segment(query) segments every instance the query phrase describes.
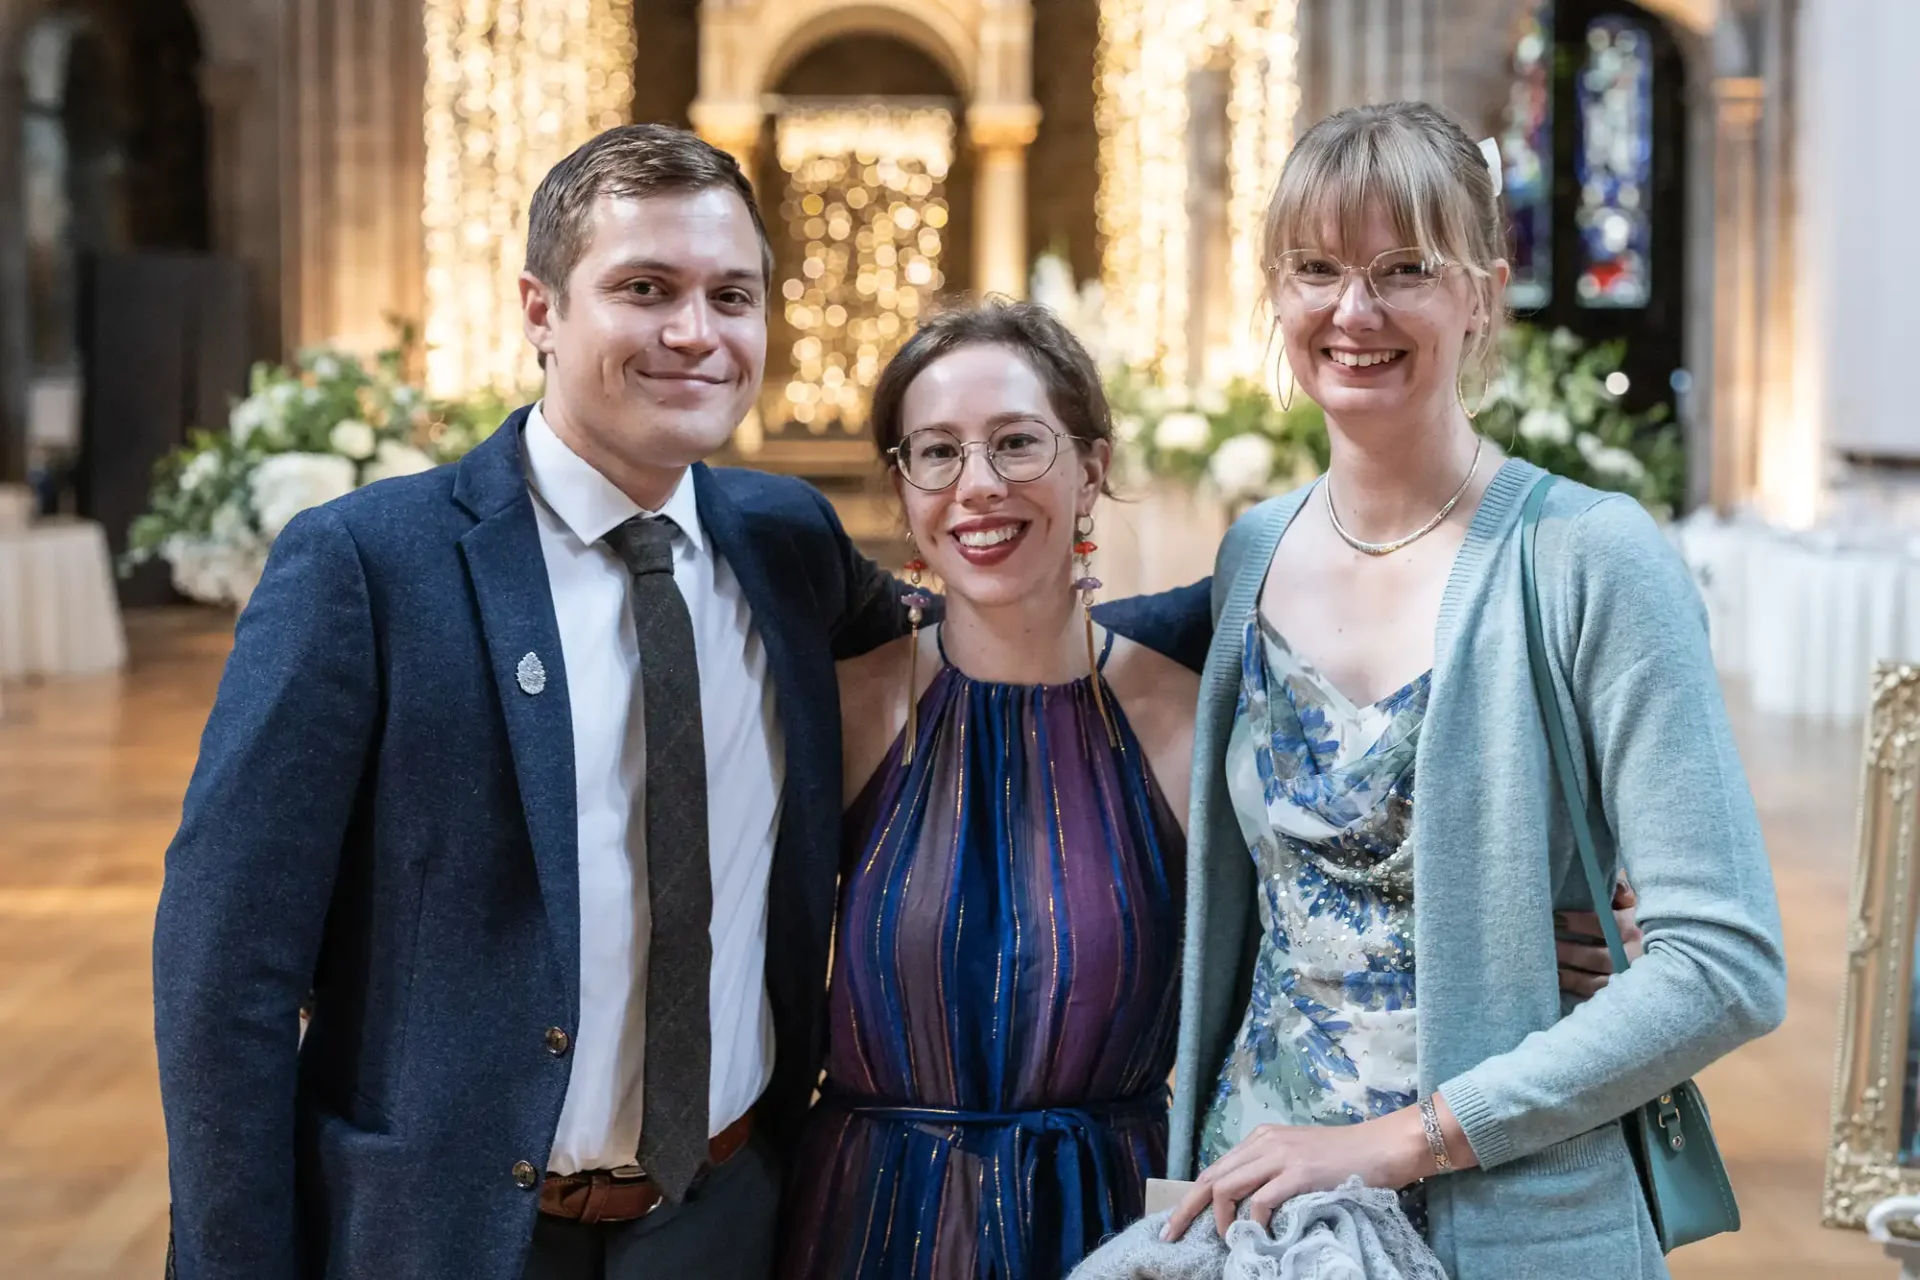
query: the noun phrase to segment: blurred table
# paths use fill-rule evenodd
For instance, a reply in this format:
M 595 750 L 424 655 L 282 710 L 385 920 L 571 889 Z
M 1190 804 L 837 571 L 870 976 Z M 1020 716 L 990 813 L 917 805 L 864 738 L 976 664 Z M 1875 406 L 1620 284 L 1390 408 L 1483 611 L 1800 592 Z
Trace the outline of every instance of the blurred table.
M 103 528 L 92 521 L 53 519 L 15 529 L 0 529 L 0 678 L 99 674 L 124 666 L 126 643 L 114 585 L 112 562 Z
M 1920 661 L 1920 557 L 1907 532 L 1893 529 L 1830 529 L 1795 533 L 1751 521 L 1721 521 L 1695 516 L 1677 528 L 1676 538 L 1706 601 L 1716 665 L 1723 673 L 1746 676 L 1755 707 L 1769 712 L 1839 719 L 1858 717 L 1865 712 L 1871 666 L 1880 661 Z

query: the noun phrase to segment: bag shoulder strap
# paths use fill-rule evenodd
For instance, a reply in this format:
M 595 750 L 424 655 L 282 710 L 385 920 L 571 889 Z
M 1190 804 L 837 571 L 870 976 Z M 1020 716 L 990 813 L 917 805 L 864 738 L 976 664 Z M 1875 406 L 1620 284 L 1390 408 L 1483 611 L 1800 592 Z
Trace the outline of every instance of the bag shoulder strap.
M 1529 664 L 1552 760 L 1570 818 L 1585 876 L 1616 974 L 1630 965 L 1612 910 L 1611 886 L 1601 872 L 1594 838 L 1591 808 L 1580 794 L 1573 763 L 1572 740 L 1552 680 L 1542 624 L 1535 561 L 1536 532 L 1542 508 L 1557 476 L 1543 475 L 1528 493 L 1521 514 L 1522 591 Z

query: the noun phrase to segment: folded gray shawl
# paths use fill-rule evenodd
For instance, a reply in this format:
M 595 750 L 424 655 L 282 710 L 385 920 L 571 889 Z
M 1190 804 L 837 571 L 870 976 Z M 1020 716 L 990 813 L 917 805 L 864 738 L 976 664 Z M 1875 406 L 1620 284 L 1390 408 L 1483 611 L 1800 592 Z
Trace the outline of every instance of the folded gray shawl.
M 1165 1211 L 1145 1218 L 1103 1245 L 1072 1272 L 1070 1280 L 1448 1280 L 1437 1258 L 1403 1215 L 1395 1192 L 1363 1186 L 1357 1175 L 1337 1190 L 1296 1196 L 1275 1213 L 1271 1231 L 1242 1217 L 1230 1225 L 1224 1241 L 1219 1237 L 1211 1212 L 1203 1213 L 1180 1241 L 1162 1242 L 1160 1232 L 1171 1215 Z

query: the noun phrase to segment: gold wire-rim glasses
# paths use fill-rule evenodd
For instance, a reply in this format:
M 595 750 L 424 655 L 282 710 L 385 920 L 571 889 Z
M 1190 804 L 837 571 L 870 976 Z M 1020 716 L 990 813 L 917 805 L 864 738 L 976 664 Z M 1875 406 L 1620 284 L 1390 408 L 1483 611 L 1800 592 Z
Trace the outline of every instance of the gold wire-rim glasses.
M 1372 297 L 1383 306 L 1396 311 L 1419 310 L 1430 301 L 1441 278 L 1457 264 L 1431 255 L 1416 245 L 1382 251 L 1363 267 L 1350 266 L 1331 253 L 1307 249 L 1289 250 L 1278 258 L 1272 268 L 1284 297 L 1289 290 L 1306 311 L 1320 312 L 1338 304 L 1355 273 L 1362 276 Z M 1306 268 L 1316 266 L 1330 268 L 1311 280 L 1303 279 Z M 1418 276 L 1394 275 L 1402 266 L 1419 268 Z
M 952 432 L 940 427 L 922 428 L 903 436 L 900 442 L 886 451 L 903 478 L 916 488 L 926 492 L 940 492 L 954 487 L 964 475 L 969 451 L 976 448 L 983 451 L 990 469 L 1006 483 L 1021 484 L 1037 481 L 1049 472 L 1059 456 L 1061 440 L 1072 437 L 1037 419 L 1020 418 L 999 423 L 986 440 L 962 441 Z M 915 437 L 941 436 L 952 442 L 958 453 L 950 461 L 953 475 L 943 483 L 929 484 L 916 479 L 911 472 L 908 460 Z M 1047 438 L 1049 451 L 1044 461 L 1031 474 L 1009 475 L 1003 468 L 994 446 L 1007 433 L 1024 433 Z

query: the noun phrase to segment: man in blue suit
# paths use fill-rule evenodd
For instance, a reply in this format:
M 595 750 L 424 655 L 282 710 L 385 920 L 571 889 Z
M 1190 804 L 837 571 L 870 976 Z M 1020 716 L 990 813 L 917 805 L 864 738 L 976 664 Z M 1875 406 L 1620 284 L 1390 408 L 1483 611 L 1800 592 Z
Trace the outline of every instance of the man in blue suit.
M 300 516 L 282 534 L 236 637 L 168 861 L 155 935 L 156 1026 L 174 1198 L 175 1264 L 182 1280 L 407 1277 L 411 1280 L 579 1280 L 769 1274 L 784 1153 L 818 1079 L 839 840 L 841 747 L 833 663 L 900 633 L 896 583 L 857 554 L 823 497 L 797 480 L 704 466 L 756 400 L 764 364 L 771 253 L 749 186 L 732 159 L 681 131 L 642 125 L 609 131 L 558 165 L 533 199 L 522 297 L 526 332 L 546 368 L 546 393 L 455 466 L 373 486 Z

